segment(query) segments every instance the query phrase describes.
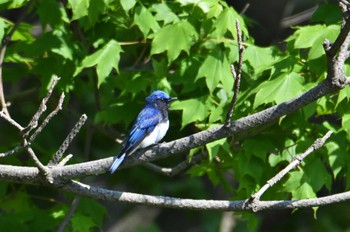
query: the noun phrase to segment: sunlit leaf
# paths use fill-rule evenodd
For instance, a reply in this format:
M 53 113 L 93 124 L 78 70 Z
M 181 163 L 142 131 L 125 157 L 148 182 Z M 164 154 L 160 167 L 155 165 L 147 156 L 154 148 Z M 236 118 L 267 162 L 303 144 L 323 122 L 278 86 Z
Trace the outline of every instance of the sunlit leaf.
M 302 86 L 303 81 L 302 77 L 298 74 L 293 72 L 288 74 L 284 75 L 270 81 L 262 83 L 258 88 L 259 89 L 255 97 L 254 104 L 254 108 L 262 104 L 270 103 L 274 102 L 278 104 L 287 100 L 289 100 L 298 95 L 303 91 L 303 84 Z
M 195 29 L 191 24 L 186 21 L 179 21 L 177 23 L 165 26 L 156 33 L 152 42 L 151 55 L 158 54 L 166 51 L 169 62 L 173 61 L 180 55 L 181 51 L 185 51 L 188 55 L 191 47 L 198 38 L 198 35 Z
M 120 2 L 122 6 L 122 8 L 125 9 L 123 10 L 127 12 L 128 11 L 134 7 L 136 3 L 136 0 L 120 0 Z
M 72 20 L 80 19 L 81 18 L 88 15 L 88 10 L 90 2 L 90 0 L 68 0 L 68 2 L 72 10 L 73 14 Z
M 181 110 L 183 111 L 182 116 L 182 120 L 181 122 L 182 128 L 186 125 L 192 122 L 201 121 L 205 119 L 209 114 L 208 109 L 207 111 L 206 103 L 207 99 L 205 98 L 200 98 L 198 99 L 192 99 L 181 101 L 176 101 L 171 105 L 171 109 L 176 110 Z
M 148 9 L 141 5 L 136 7 L 135 10 L 134 24 L 136 24 L 142 32 L 145 38 L 147 36 L 151 30 L 154 32 L 158 31 L 160 28 L 155 18 Z
M 91 67 L 96 65 L 96 69 L 98 78 L 98 85 L 102 85 L 101 84 L 114 68 L 118 73 L 119 69 L 119 66 L 120 54 L 122 51 L 122 49 L 118 42 L 114 40 L 110 40 L 106 45 L 98 50 L 94 53 L 88 56 L 82 61 L 82 65 L 77 69 L 75 75 L 76 75 L 80 72 L 82 68 Z
M 198 72 L 197 78 L 205 77 L 206 83 L 208 88 L 210 92 L 214 91 L 220 81 L 224 83 L 223 86 L 227 93 L 231 92 L 233 85 L 233 78 L 230 69 L 230 65 L 226 57 L 224 52 L 220 49 L 216 49 L 210 54 L 207 57 L 201 66 Z

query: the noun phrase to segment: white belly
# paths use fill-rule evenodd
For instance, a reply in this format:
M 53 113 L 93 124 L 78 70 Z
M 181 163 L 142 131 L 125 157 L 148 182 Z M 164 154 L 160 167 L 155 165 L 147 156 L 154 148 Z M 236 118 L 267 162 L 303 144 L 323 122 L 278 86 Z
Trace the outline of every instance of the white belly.
M 140 143 L 139 148 L 144 148 L 157 143 L 164 137 L 169 127 L 169 121 L 167 121 L 157 125 L 151 133 Z

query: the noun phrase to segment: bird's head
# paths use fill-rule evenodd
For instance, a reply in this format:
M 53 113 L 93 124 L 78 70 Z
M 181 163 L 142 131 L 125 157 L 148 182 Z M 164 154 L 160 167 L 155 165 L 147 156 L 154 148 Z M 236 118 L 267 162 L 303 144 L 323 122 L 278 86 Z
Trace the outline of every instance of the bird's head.
M 169 105 L 170 102 L 177 99 L 178 98 L 173 98 L 171 97 L 166 93 L 162 91 L 158 90 L 155 90 L 151 95 L 146 98 L 147 103 L 157 105 L 155 106 Z

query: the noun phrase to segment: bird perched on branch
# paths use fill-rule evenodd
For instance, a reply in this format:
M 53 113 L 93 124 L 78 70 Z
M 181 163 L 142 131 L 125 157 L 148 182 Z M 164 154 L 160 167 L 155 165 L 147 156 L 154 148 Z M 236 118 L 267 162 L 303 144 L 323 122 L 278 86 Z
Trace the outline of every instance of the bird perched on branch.
M 138 115 L 135 122 L 123 144 L 122 149 L 118 156 L 116 156 L 113 163 L 109 169 L 110 173 L 114 173 L 116 170 L 124 160 L 126 156 L 130 155 L 138 149 L 140 148 L 144 148 L 157 143 L 164 137 L 169 127 L 168 112 L 168 108 L 170 103 L 178 98 L 172 98 L 167 94 L 163 91 L 157 90 L 152 93 L 151 95 L 146 98 L 146 104 L 142 110 Z

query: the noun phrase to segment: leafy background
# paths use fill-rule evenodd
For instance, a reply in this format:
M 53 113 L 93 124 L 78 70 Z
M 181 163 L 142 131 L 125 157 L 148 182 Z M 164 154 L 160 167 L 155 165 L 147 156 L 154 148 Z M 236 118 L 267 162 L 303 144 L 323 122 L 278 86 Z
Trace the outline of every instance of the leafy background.
M 16 30 L 6 51 L 3 72 L 6 100 L 11 101 L 10 112 L 12 117 L 24 126 L 35 112 L 54 74 L 60 76 L 59 88 L 67 94 L 63 111 L 38 138 L 33 145 L 42 163 L 49 160 L 81 114 L 86 113 L 90 120 L 68 152 L 74 154 L 74 163 L 112 156 L 118 153 L 124 134 L 143 105 L 145 97 L 154 89 L 161 89 L 180 99 L 171 106 L 171 126 L 165 140 L 170 141 L 223 123 L 232 95 L 233 79 L 230 72 L 230 64 L 237 61 L 236 31 L 234 23 L 237 18 L 242 28 L 245 47 L 241 88 L 234 118 L 240 118 L 296 96 L 325 79 L 326 63 L 322 43 L 326 38 L 333 42 L 340 30 L 340 12 L 337 5 L 321 3 L 308 25 L 294 27 L 290 36 L 274 45 L 262 47 L 256 44 L 248 28 L 256 23 L 238 13 L 224 1 L 214 0 L 145 1 L 121 0 L 64 0 L 60 1 L 50 0 L 0 0 L 0 38 L 10 31 L 19 15 L 31 3 L 24 19 Z M 349 104 L 350 88 L 346 87 L 338 93 L 323 98 L 273 123 L 236 136 L 214 142 L 168 160 L 158 161 L 159 165 L 170 167 L 198 152 L 208 150 L 209 157 L 185 173 L 175 177 L 164 177 L 143 167 L 137 167 L 95 177 L 85 177 L 82 181 L 98 186 L 127 191 L 187 198 L 224 199 L 245 199 L 291 161 L 295 155 L 303 151 L 330 128 L 335 133 L 323 148 L 307 158 L 299 168 L 289 173 L 288 177 L 264 194 L 264 199 L 305 199 L 344 191 L 350 188 L 348 151 L 350 116 Z M 74 196 L 49 188 L 0 183 L 0 226 L 6 231 L 49 231 L 57 228 L 67 213 Z M 232 213 L 236 223 L 234 231 L 257 230 L 318 230 L 324 228 L 334 231 L 348 229 L 348 203 L 313 209 L 256 213 Z M 82 198 L 65 231 L 108 230 L 113 224 L 121 221 L 138 207 L 124 204 L 108 203 Z M 160 209 L 155 219 L 137 229 L 141 231 L 216 231 L 219 227 L 223 212 L 198 212 L 168 209 Z M 1 151 L 6 151 L 17 145 L 19 137 L 9 125 L 2 121 Z M 25 153 L 1 159 L 2 164 L 34 165 Z M 55 100 L 48 107 L 55 108 Z M 213 157 L 220 158 L 219 164 Z M 58 99 L 58 90 L 54 97 Z

